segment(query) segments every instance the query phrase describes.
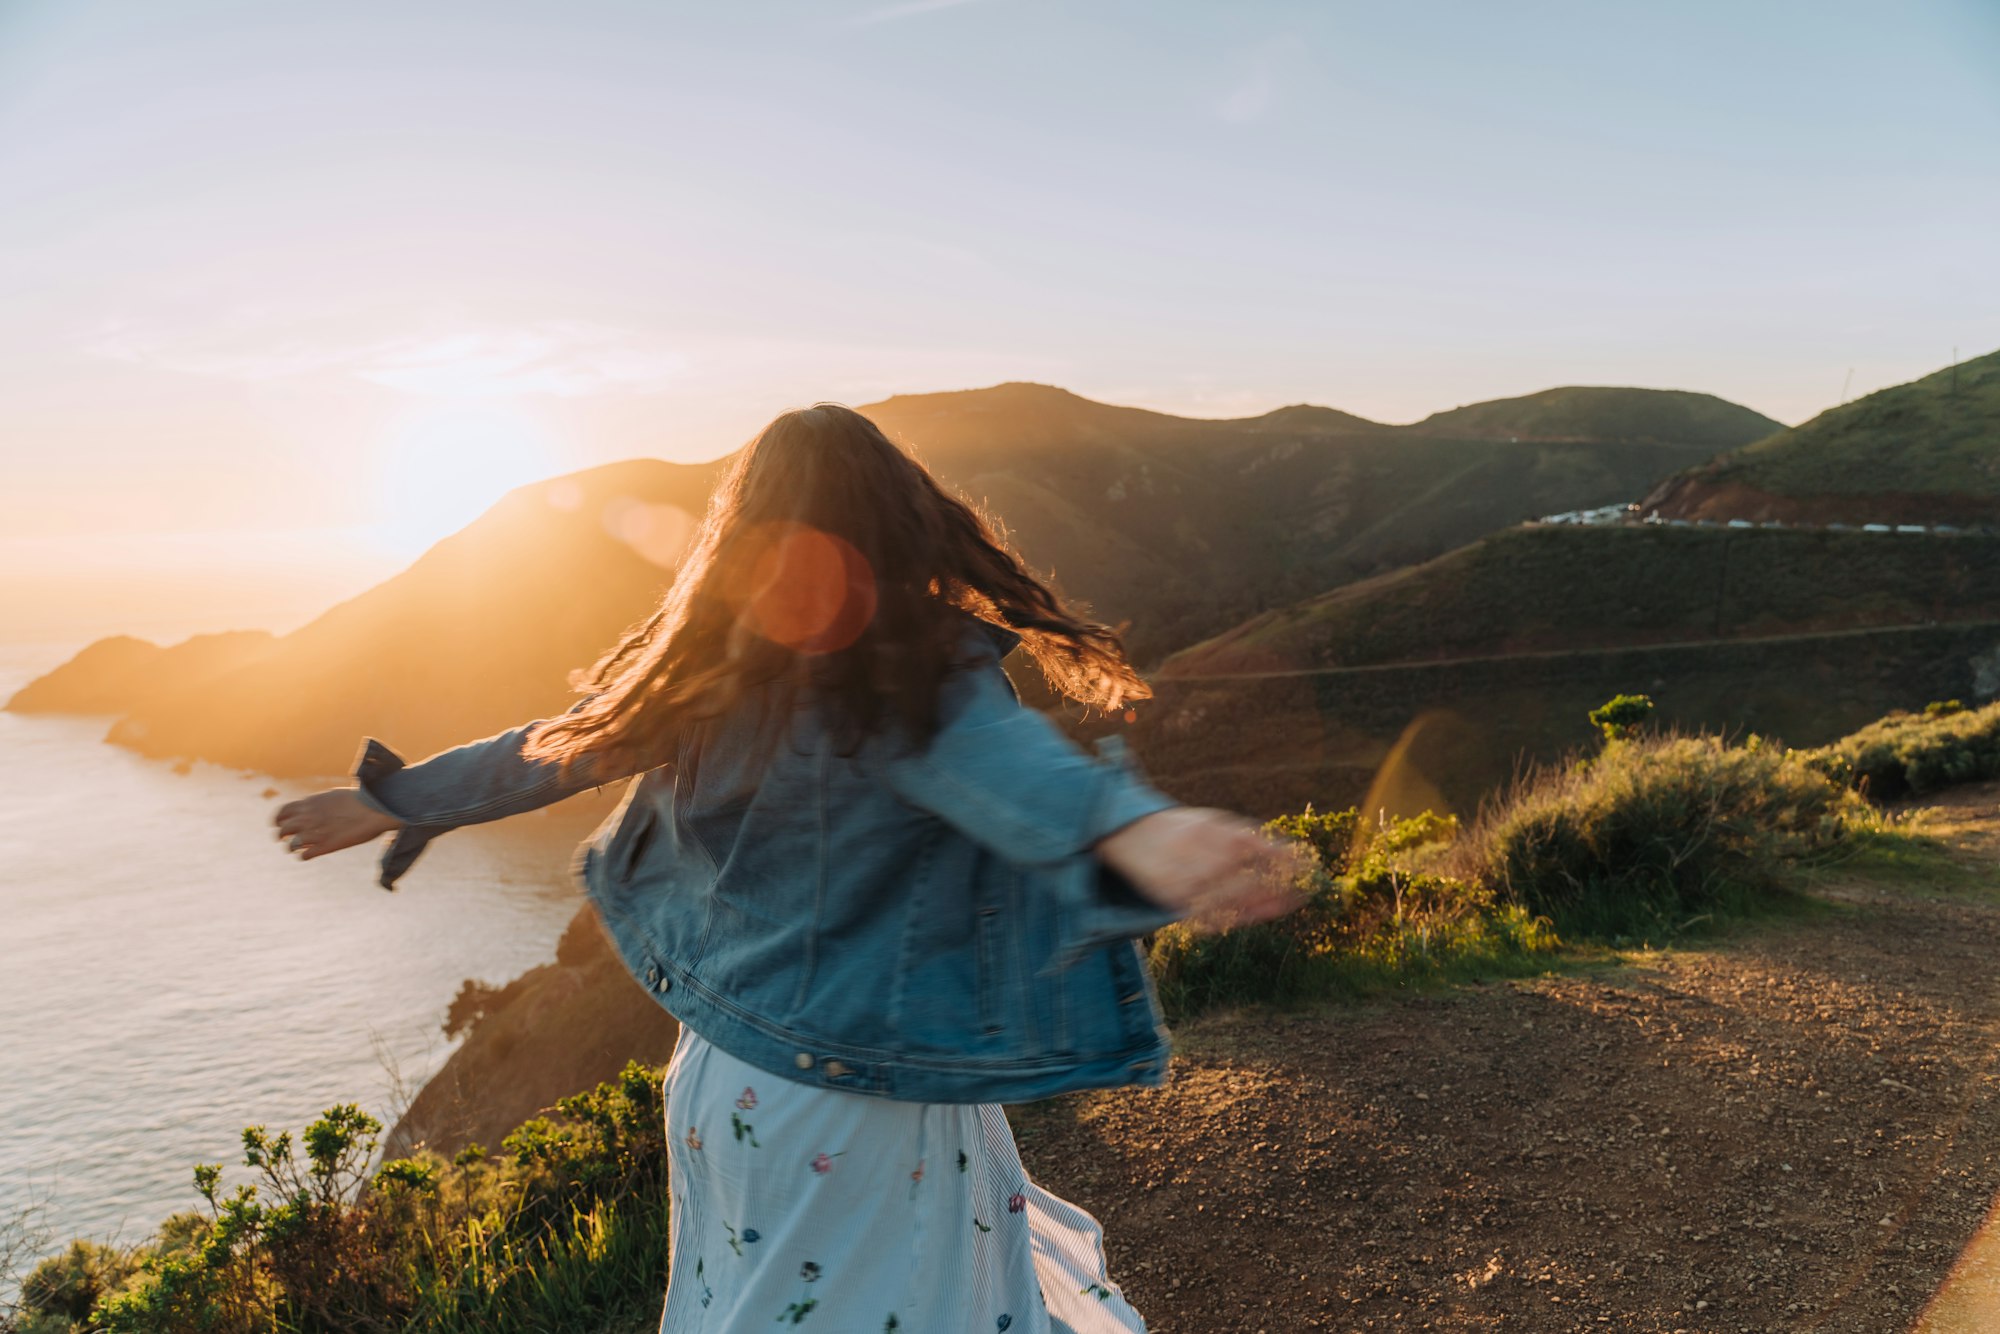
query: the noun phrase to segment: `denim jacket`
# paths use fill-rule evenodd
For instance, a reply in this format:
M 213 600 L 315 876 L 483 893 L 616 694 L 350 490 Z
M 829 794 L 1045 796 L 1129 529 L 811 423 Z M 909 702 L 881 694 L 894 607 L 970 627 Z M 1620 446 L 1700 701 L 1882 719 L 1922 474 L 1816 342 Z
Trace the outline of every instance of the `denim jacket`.
M 721 1049 L 780 1077 L 889 1098 L 929 1102 L 1021 1102 L 1085 1088 L 1164 1083 L 1168 1038 L 1137 937 L 1178 918 L 1144 899 L 1090 850 L 1097 839 L 1174 802 L 1145 783 L 1115 737 L 1093 757 L 1017 697 L 999 662 L 1019 637 L 981 622 L 965 638 L 970 661 L 943 682 L 939 731 L 925 748 L 878 736 L 844 757 L 810 701 L 776 724 L 745 708 L 690 729 L 671 761 L 643 771 L 570 864 L 623 960 L 658 1003 Z M 364 802 L 404 822 L 381 858 L 380 884 L 391 889 L 432 837 L 458 826 L 506 817 L 627 775 L 594 771 L 587 756 L 564 779 L 555 764 L 520 756 L 531 723 L 408 766 L 380 740 L 366 738 L 354 774 Z

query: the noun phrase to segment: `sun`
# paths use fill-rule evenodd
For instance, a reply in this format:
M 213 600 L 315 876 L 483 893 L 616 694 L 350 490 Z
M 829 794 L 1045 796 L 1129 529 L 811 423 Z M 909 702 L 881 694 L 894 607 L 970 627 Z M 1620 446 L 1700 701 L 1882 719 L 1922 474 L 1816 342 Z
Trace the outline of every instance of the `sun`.
M 470 405 L 460 403 L 413 414 L 399 421 L 382 440 L 377 529 L 381 543 L 401 556 L 414 557 L 478 517 L 507 491 L 562 471 L 566 462 L 549 432 L 528 413 L 505 404 L 485 403 Z

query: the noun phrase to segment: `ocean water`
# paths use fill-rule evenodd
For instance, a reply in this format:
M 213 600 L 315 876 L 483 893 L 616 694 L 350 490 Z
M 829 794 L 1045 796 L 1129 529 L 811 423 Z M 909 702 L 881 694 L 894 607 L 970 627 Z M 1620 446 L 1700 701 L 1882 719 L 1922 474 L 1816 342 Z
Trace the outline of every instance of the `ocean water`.
M 565 881 L 568 855 L 597 817 L 588 809 L 543 812 L 456 831 L 432 844 L 392 895 L 373 884 L 378 845 L 299 862 L 275 838 L 270 816 L 285 799 L 345 781 L 274 780 L 198 763 L 185 775 L 102 742 L 109 720 L 0 715 L 0 1226 L 29 1212 L 57 1245 L 73 1235 L 134 1243 L 170 1212 L 196 1206 L 189 1173 L 196 1161 L 240 1164 L 240 1130 L 249 1123 L 297 1129 L 330 1104 L 355 1101 L 387 1124 L 400 1108 L 398 1086 L 418 1086 L 450 1052 L 439 1024 L 462 978 L 502 981 L 552 957 L 556 940 L 580 901 Z M 80 646 L 0 644 L 0 699 Z

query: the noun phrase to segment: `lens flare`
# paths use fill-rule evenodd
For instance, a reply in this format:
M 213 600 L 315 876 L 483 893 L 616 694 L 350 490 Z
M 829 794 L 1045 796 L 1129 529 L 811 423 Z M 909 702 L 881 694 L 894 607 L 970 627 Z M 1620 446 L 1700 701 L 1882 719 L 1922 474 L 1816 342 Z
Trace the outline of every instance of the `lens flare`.
M 873 569 L 859 551 L 843 539 L 799 522 L 779 522 L 762 525 L 750 534 L 732 600 L 745 626 L 766 639 L 801 653 L 832 653 L 854 644 L 873 619 L 877 597 Z
M 664 569 L 671 569 L 677 566 L 693 534 L 695 520 L 685 510 L 670 504 L 655 504 L 621 495 L 605 503 L 599 518 L 606 532 L 629 547 L 642 558 Z

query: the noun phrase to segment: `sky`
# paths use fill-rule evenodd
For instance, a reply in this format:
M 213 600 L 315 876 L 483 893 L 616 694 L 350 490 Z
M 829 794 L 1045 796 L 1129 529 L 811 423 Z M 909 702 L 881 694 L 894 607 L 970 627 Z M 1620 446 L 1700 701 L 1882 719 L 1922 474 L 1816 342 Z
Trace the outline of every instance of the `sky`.
M 1679 0 L 1675 3 L 1279 0 L 742 0 L 451 0 L 369 5 L 226 0 L 0 0 L 0 638 L 291 625 L 390 572 L 519 483 L 617 457 L 713 458 L 787 406 L 1030 380 L 1185 415 L 1232 417 L 1310 401 L 1389 421 L 1563 384 L 1624 384 L 1714 392 L 1788 422 L 2000 345 L 2000 4 L 1993 0 Z

